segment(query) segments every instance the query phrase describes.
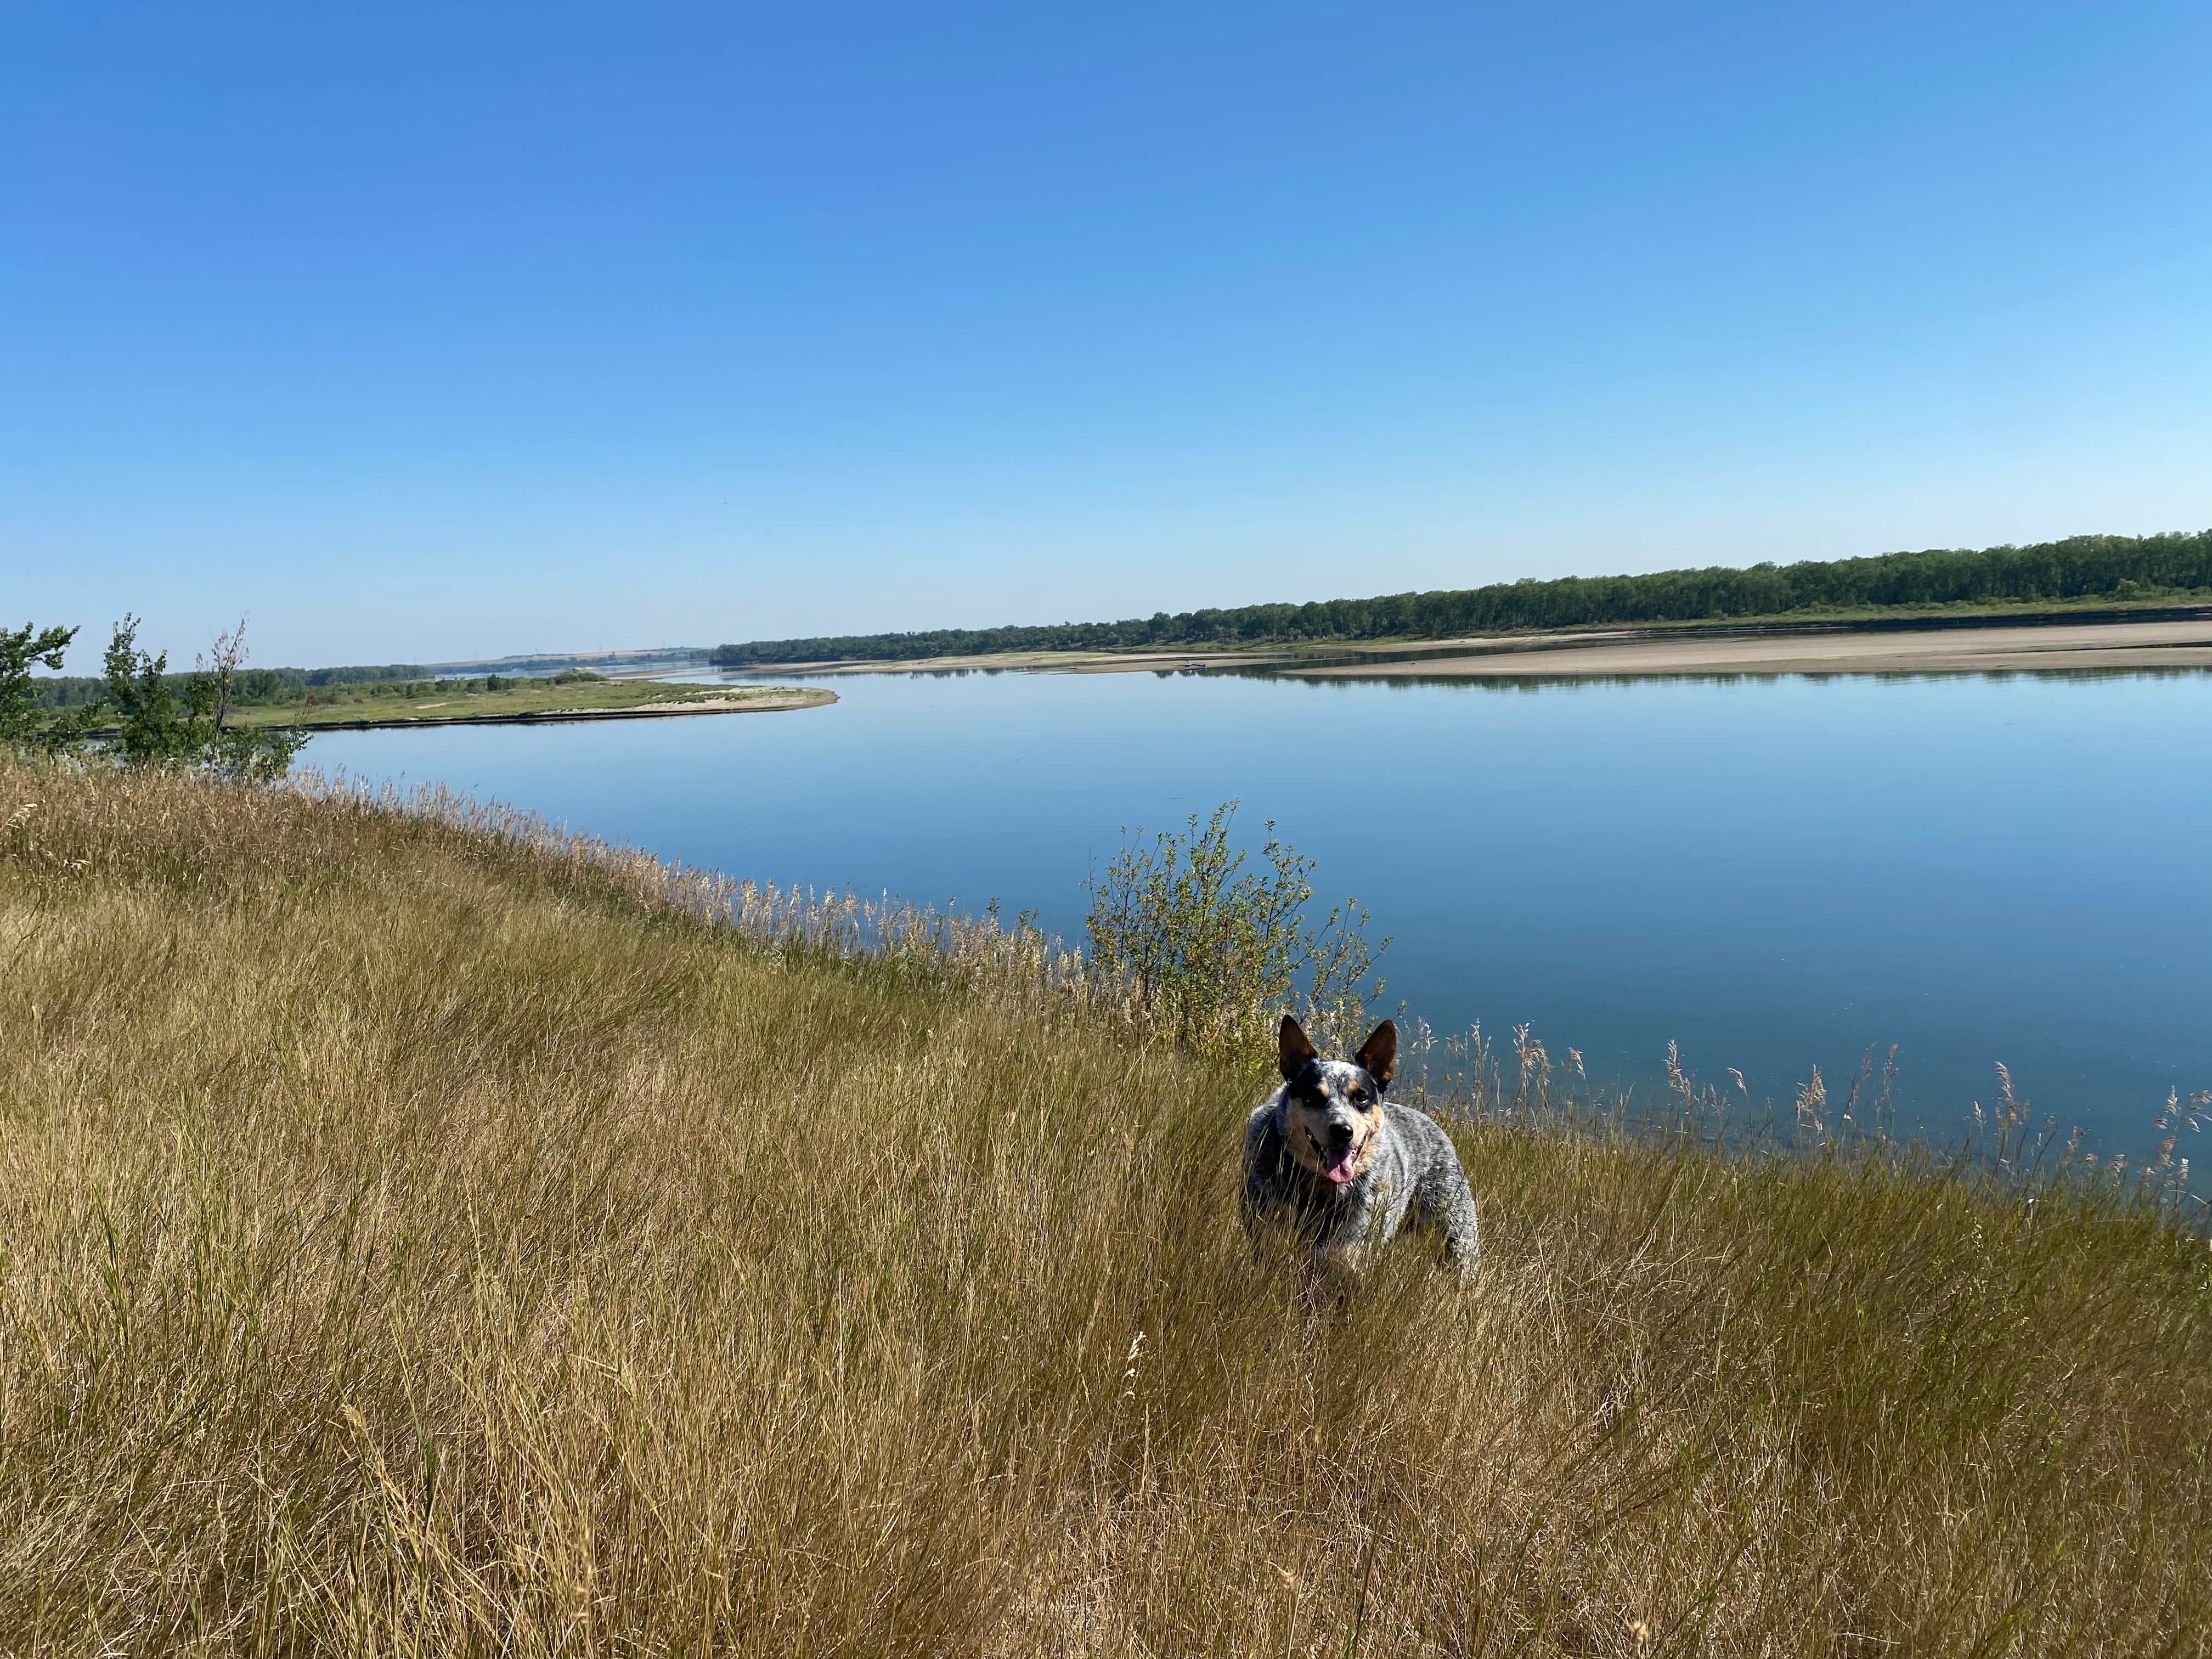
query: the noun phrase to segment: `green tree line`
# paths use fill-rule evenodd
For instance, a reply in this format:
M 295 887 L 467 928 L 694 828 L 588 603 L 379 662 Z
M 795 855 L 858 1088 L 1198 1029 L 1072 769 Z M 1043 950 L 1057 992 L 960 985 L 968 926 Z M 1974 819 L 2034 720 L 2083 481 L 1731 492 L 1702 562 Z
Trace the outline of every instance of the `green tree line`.
M 297 702 L 303 691 L 347 685 L 434 683 L 432 671 L 420 665 L 387 665 L 304 669 L 286 667 L 240 669 L 237 674 L 235 701 L 240 704 L 264 704 Z M 107 681 L 101 676 L 52 675 L 33 678 L 31 694 L 35 707 L 58 711 L 100 702 L 108 696 Z M 192 678 L 191 674 L 179 672 L 169 677 L 179 691 Z
M 1681 569 L 1643 574 L 1520 580 L 1486 586 L 1299 604 L 1267 604 L 1093 623 L 760 641 L 717 647 L 710 661 L 721 667 L 834 659 L 899 659 L 1035 651 L 1208 647 L 1412 638 L 1593 625 L 1778 617 L 1800 613 L 1940 606 L 2134 600 L 2166 595 L 2212 598 L 2212 531 L 2142 537 L 2082 536 L 2036 545 L 1904 552 L 1835 561 Z

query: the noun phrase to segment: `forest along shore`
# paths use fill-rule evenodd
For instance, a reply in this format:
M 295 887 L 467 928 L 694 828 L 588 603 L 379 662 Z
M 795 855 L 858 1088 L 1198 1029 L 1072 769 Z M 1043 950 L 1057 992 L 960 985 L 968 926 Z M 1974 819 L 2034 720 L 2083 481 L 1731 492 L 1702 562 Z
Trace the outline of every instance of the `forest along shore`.
M 1256 671 L 1314 678 L 1498 678 L 1699 676 L 1715 674 L 1882 674 L 2212 669 L 2212 606 L 2190 614 L 2075 621 L 1921 616 L 1875 622 L 1700 623 L 1308 646 L 1285 649 L 1004 653 L 908 659 L 831 660 L 778 664 L 780 672 L 815 675 L 985 671 L 1092 673 Z

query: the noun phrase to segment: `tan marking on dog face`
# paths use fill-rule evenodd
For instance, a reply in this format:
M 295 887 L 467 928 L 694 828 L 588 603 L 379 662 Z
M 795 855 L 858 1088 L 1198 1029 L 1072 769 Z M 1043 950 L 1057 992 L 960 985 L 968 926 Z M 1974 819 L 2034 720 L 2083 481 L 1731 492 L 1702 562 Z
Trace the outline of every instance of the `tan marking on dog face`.
M 1344 1061 L 1321 1060 L 1293 1084 L 1285 1107 L 1285 1135 L 1294 1158 L 1313 1175 L 1325 1178 L 1331 1121 L 1348 1120 L 1353 1130 L 1352 1166 L 1355 1181 L 1366 1174 L 1379 1146 L 1383 1115 L 1381 1090 L 1362 1069 Z
M 1286 1115 L 1286 1137 L 1294 1158 L 1311 1173 L 1320 1176 L 1328 1164 L 1320 1149 L 1327 1132 L 1328 1115 L 1325 1109 L 1304 1102 L 1293 1096 Z

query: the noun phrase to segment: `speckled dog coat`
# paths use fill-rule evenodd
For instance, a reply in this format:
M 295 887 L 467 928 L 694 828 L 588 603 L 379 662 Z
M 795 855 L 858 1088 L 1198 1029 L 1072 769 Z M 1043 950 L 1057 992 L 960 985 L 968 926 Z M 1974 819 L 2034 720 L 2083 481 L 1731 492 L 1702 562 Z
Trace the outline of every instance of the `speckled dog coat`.
M 1357 1268 L 1370 1250 L 1390 1241 L 1410 1217 L 1437 1230 L 1463 1280 L 1474 1278 L 1480 1260 L 1476 1206 L 1451 1140 L 1425 1114 L 1382 1098 L 1395 1064 L 1395 1026 L 1387 1020 L 1370 1036 L 1352 1061 L 1321 1060 L 1295 1019 L 1285 1018 L 1279 1035 L 1279 1062 L 1285 1082 L 1250 1116 L 1246 1136 L 1243 1206 L 1248 1229 L 1270 1220 L 1287 1220 L 1307 1235 L 1317 1261 Z

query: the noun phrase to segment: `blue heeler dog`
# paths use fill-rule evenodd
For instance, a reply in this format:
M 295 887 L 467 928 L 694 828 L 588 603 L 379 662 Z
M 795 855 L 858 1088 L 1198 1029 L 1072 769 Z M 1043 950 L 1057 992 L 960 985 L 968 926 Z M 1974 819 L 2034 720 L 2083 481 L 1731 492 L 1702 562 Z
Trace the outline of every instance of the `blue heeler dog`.
M 1285 1082 L 1250 1117 L 1246 1137 L 1243 1206 L 1248 1230 L 1270 1218 L 1288 1219 L 1307 1234 L 1317 1264 L 1355 1268 L 1401 1230 L 1410 1211 L 1418 1221 L 1437 1229 L 1463 1280 L 1473 1278 L 1480 1258 L 1476 1207 L 1452 1142 L 1425 1114 L 1382 1098 L 1395 1066 L 1396 1031 L 1387 1019 L 1370 1035 L 1352 1061 L 1322 1060 L 1296 1019 L 1285 1016 L 1279 1029 L 1279 1061 Z

